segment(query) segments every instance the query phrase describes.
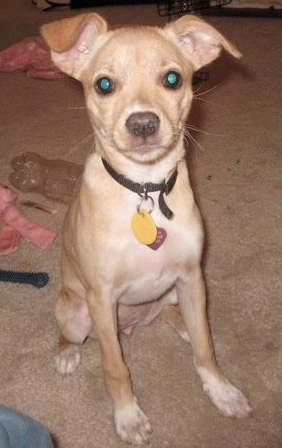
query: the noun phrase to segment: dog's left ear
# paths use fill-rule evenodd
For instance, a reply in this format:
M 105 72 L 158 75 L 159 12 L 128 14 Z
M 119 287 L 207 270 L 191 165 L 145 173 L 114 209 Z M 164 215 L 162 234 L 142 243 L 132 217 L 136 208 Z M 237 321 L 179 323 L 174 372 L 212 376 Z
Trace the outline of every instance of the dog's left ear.
M 199 18 L 193 15 L 186 15 L 177 20 L 166 25 L 164 29 L 191 61 L 196 71 L 197 70 L 215 60 L 220 54 L 221 49 L 223 48 L 236 58 L 241 58 L 241 53 L 213 27 Z
M 70 18 L 64 19 L 41 26 L 41 33 L 44 39 L 51 50 L 52 61 L 65 73 L 77 79 L 81 80 L 81 75 L 91 59 L 92 55 L 97 49 L 99 37 L 107 32 L 107 24 L 101 16 L 95 13 L 86 13 Z

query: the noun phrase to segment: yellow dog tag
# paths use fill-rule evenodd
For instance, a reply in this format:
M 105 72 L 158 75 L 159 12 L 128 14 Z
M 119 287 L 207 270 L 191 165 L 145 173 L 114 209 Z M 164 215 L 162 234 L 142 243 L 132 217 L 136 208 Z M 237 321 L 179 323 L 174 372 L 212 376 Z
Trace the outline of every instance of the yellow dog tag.
M 131 223 L 131 228 L 134 234 L 138 241 L 145 245 L 154 243 L 157 237 L 157 228 L 154 221 L 149 212 L 142 208 L 138 213 L 134 214 Z

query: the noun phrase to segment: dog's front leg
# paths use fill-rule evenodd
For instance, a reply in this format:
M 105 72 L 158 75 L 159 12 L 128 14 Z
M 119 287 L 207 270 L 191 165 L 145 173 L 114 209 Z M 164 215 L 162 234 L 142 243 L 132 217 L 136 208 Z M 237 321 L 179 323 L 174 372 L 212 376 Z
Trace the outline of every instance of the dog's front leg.
M 88 294 L 88 300 L 90 312 L 96 336 L 99 342 L 100 346 L 104 371 L 106 387 L 114 403 L 114 417 L 117 433 L 126 442 L 140 445 L 144 443 L 148 443 L 151 430 L 149 422 L 146 416 L 140 408 L 132 392 L 130 378 L 128 370 L 123 360 L 122 353 L 117 334 L 117 318 L 116 307 L 111 304 L 109 299 L 102 293 L 98 294 L 91 290 Z
M 195 366 L 203 384 L 203 388 L 212 402 L 219 410 L 223 415 L 233 417 L 245 417 L 251 413 L 251 407 L 245 396 L 227 380 L 218 367 L 215 357 L 207 318 L 206 305 L 206 296 L 205 287 L 200 267 L 196 267 L 184 277 L 177 282 L 177 291 L 180 308 L 187 327 L 189 337 L 193 350 Z

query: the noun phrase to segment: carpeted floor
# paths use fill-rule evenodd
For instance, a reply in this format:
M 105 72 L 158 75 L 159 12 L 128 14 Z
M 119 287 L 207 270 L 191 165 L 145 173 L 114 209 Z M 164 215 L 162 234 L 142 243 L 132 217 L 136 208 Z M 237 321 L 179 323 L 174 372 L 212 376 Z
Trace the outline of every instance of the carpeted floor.
M 254 413 L 252 418 L 240 421 L 224 419 L 208 401 L 193 367 L 190 348 L 162 321 L 156 320 L 150 327 L 137 329 L 130 338 L 122 340 L 125 356 L 131 372 L 135 391 L 153 426 L 152 448 L 278 448 L 282 446 L 282 388 L 281 384 L 282 356 L 281 256 L 282 250 L 281 225 L 282 184 L 281 175 L 282 158 L 281 140 L 281 72 L 282 28 L 280 19 L 261 19 L 209 17 L 209 21 L 238 46 L 244 56 L 239 62 L 224 54 L 209 70 L 209 80 L 196 90 L 190 123 L 200 131 L 192 133 L 197 142 L 186 152 L 198 204 L 203 214 L 207 233 L 204 266 L 209 296 L 209 314 L 215 346 L 220 364 L 232 381 L 244 391 L 253 405 Z M 0 368 L 0 402 L 19 410 L 41 421 L 53 434 L 57 448 L 116 448 L 124 446 L 114 433 L 111 403 L 104 389 L 98 345 L 91 340 L 84 345 L 82 365 L 74 375 L 63 379 L 53 371 L 52 358 L 57 337 L 53 306 L 60 286 L 59 264 L 60 254 L 60 235 L 48 250 L 43 251 L 23 240 L 19 250 L 11 255 L 1 256 L 1 269 L 48 271 L 50 283 L 42 289 L 9 283 L 1 283 Z M 61 158 L 75 162 L 83 162 L 91 149 L 91 129 L 84 106 L 82 90 L 77 82 L 70 79 L 51 81 L 29 78 L 23 73 L 0 74 L 1 109 L 0 114 L 0 183 L 8 184 L 11 158 L 30 150 L 49 158 Z M 41 12 L 28 0 L 2 0 L 0 7 L 0 51 L 25 37 L 37 35 L 41 23 L 79 13 L 65 8 Z M 163 25 L 167 18 L 158 16 L 156 5 L 95 8 L 113 24 L 134 23 Z M 66 209 L 65 205 L 49 201 L 36 194 L 17 193 L 20 198 L 36 200 L 57 208 L 58 213 L 53 216 L 19 205 L 20 210 L 31 219 L 59 232 Z

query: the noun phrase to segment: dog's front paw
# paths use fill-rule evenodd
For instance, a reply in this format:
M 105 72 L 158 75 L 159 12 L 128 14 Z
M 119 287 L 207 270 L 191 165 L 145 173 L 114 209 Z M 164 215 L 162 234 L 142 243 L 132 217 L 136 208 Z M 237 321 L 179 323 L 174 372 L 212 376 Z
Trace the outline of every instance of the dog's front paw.
M 219 379 L 213 377 L 210 381 L 204 382 L 203 387 L 204 390 L 207 394 L 212 402 L 219 410 L 224 416 L 230 417 L 241 418 L 246 417 L 251 415 L 252 409 L 249 402 L 242 392 L 232 385 L 227 379 L 223 378 Z
M 138 405 L 136 399 L 132 403 L 121 408 L 116 408 L 114 416 L 115 420 L 116 430 L 118 434 L 122 440 L 128 443 L 139 445 L 149 443 L 149 440 L 151 432 L 151 428 L 148 419 Z
M 77 367 L 80 363 L 81 357 L 80 350 L 78 346 L 79 345 L 71 344 L 65 348 L 58 353 L 54 358 L 55 369 L 56 369 L 58 373 L 65 375 L 74 372 Z

